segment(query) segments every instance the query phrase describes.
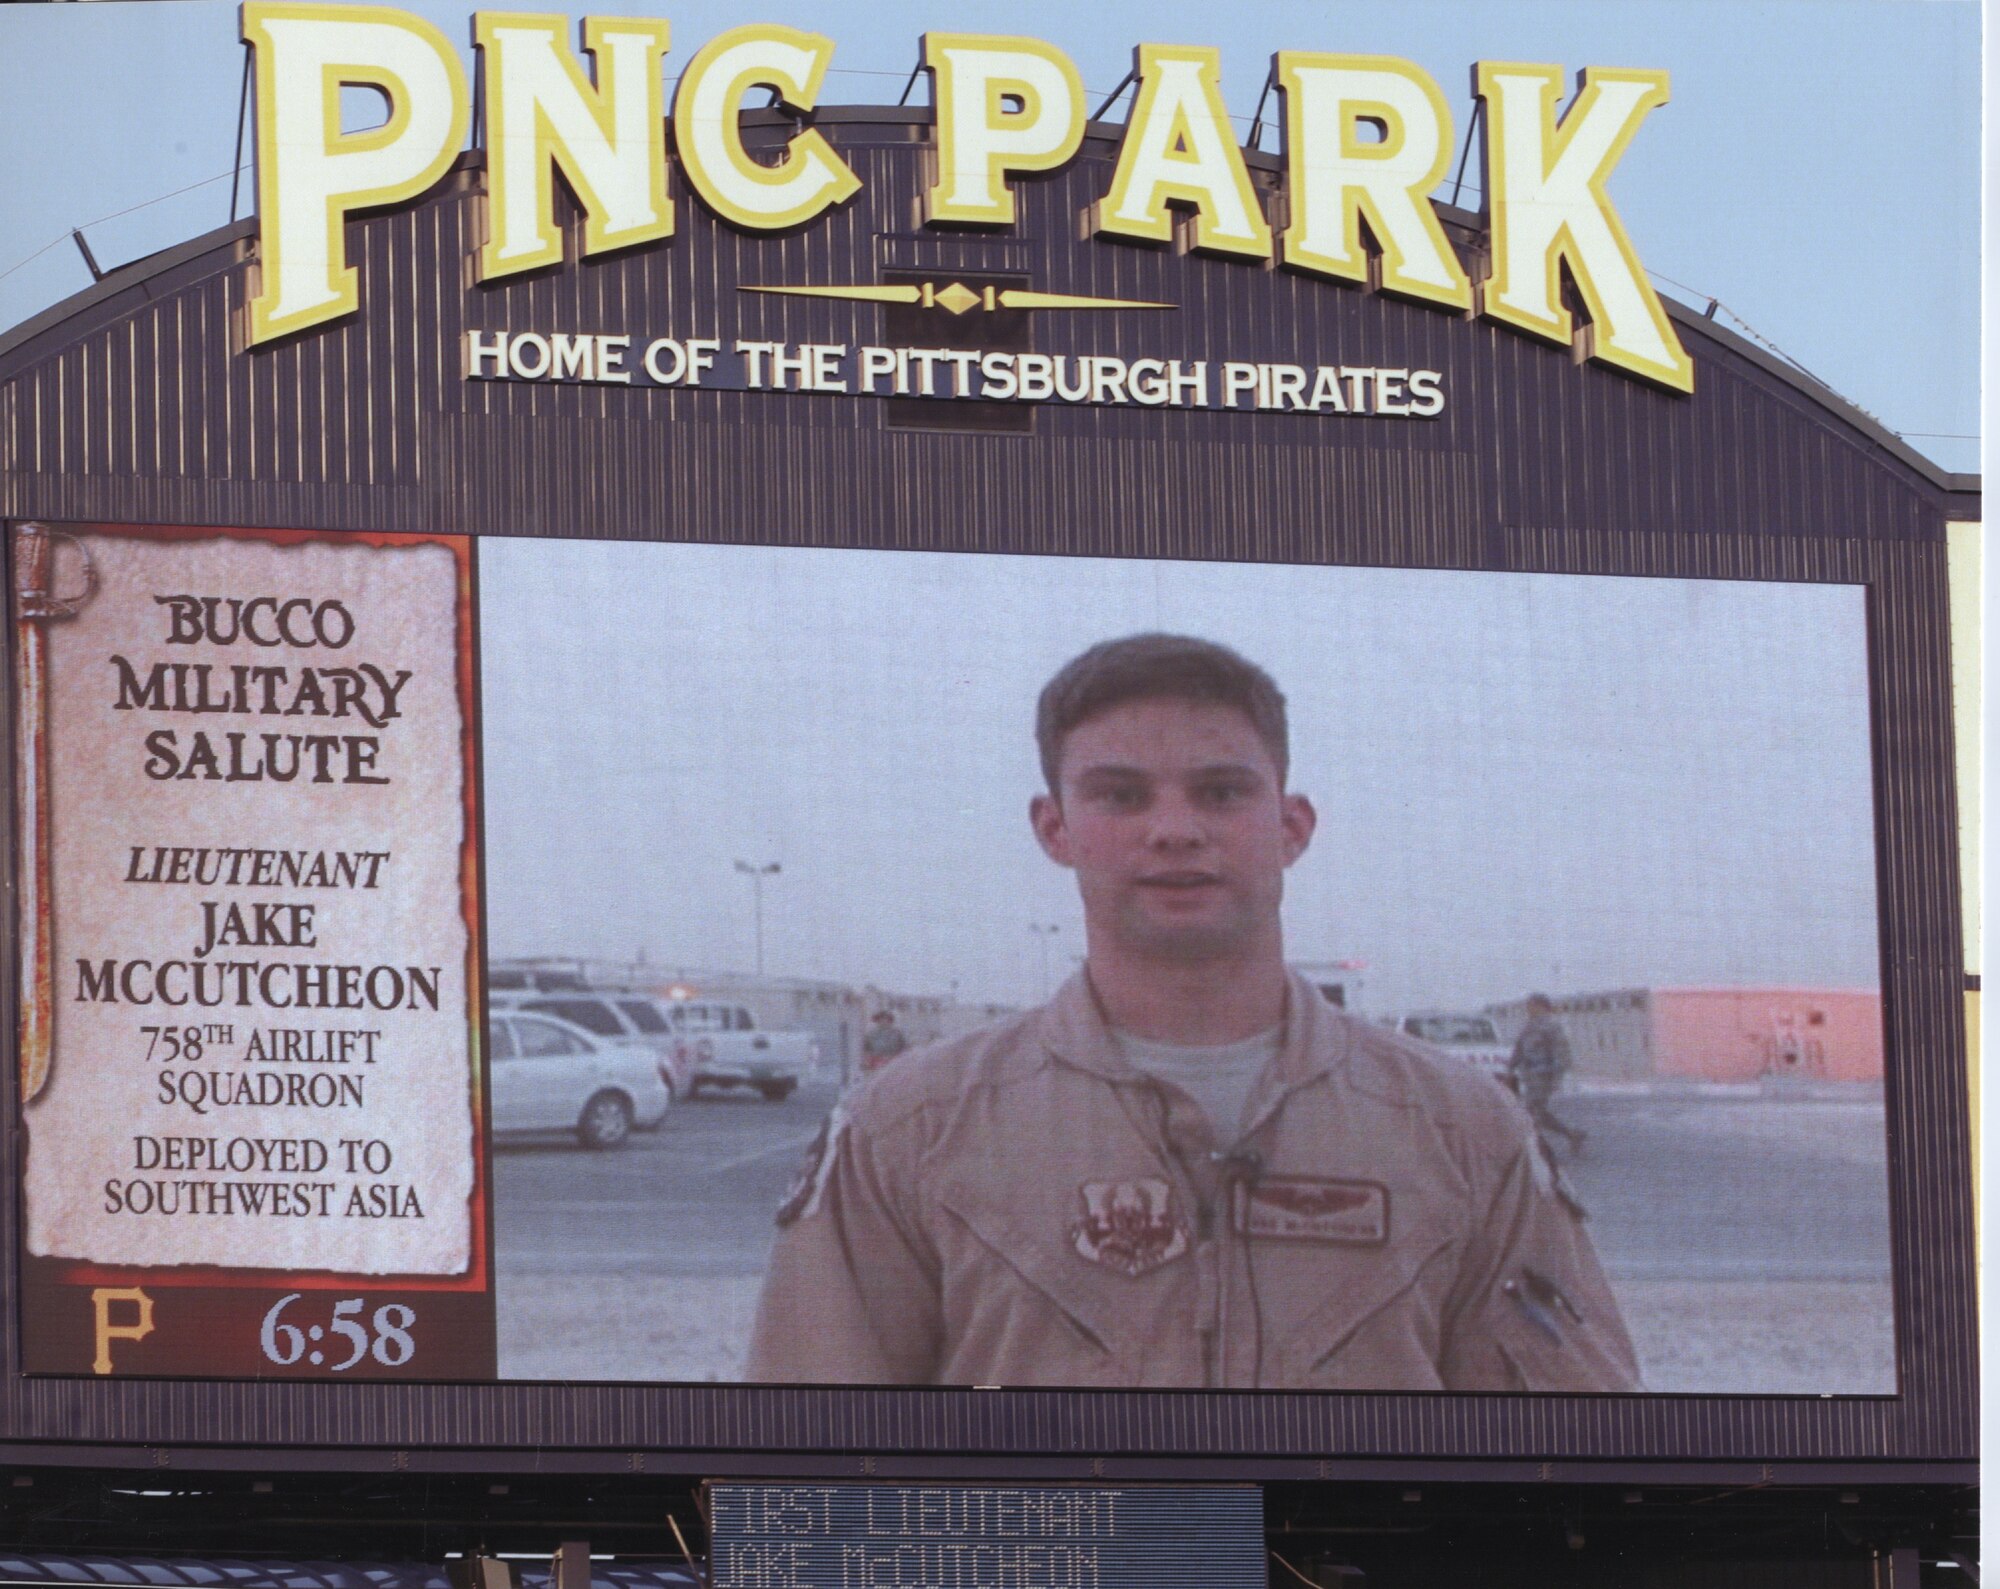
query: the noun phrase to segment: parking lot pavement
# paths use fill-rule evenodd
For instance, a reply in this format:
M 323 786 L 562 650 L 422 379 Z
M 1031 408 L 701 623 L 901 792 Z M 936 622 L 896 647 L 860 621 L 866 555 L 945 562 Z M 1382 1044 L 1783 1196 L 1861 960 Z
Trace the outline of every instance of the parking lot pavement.
M 1651 1391 L 1770 1394 L 1893 1394 L 1895 1373 L 1884 1113 L 1879 1091 L 1854 1087 L 1787 1096 L 1742 1089 L 1560 1097 L 1558 1116 L 1589 1131 L 1585 1153 L 1564 1167 L 1591 1216 L 1589 1227 L 1639 1354 L 1645 1384 Z
M 1884 1136 L 1879 1096 L 1792 1098 L 1627 1094 L 1559 1097 L 1557 1112 L 1590 1132 L 1586 1154 L 1566 1165 L 1655 1389 L 1734 1389 L 1803 1392 L 1894 1390 Z M 775 1105 L 748 1093 L 677 1104 L 656 1133 L 636 1135 L 624 1149 L 592 1153 L 567 1142 L 499 1147 L 493 1166 L 502 1375 L 520 1378 L 726 1380 L 737 1376 L 778 1207 L 836 1091 L 824 1080 Z
M 624 1147 L 602 1153 L 583 1150 L 572 1139 L 500 1144 L 494 1162 L 496 1250 L 502 1272 L 633 1273 L 678 1276 L 760 1272 L 774 1232 L 773 1215 L 834 1097 L 834 1087 L 821 1081 L 776 1104 L 744 1091 L 676 1103 L 656 1132 L 635 1134 Z
M 1590 1133 L 1582 1157 L 1565 1157 L 1564 1169 L 1591 1215 L 1592 1238 L 1608 1271 L 1617 1279 L 1888 1281 L 1890 1271 L 1885 1130 L 1881 1096 L 1865 1091 L 1848 1098 L 1760 1096 L 1558 1096 L 1555 1113 Z
M 1608 1269 L 1620 1277 L 1663 1279 L 1781 1278 L 1839 1280 L 1887 1278 L 1889 1262 L 1885 1141 L 1879 1100 L 1619 1096 L 1561 1096 L 1556 1111 L 1590 1133 L 1585 1154 L 1565 1157 L 1565 1170 L 1590 1212 L 1593 1237 Z M 497 1248 L 504 1266 L 680 1275 L 758 1272 L 773 1234 L 772 1217 L 835 1093 L 824 1081 L 774 1105 L 751 1094 L 720 1095 L 677 1105 L 657 1132 L 637 1135 L 621 1150 L 591 1153 L 562 1138 L 535 1145 L 501 1145 L 495 1164 Z
M 836 1094 L 830 1082 L 810 1083 L 781 1104 L 747 1093 L 710 1095 L 674 1106 L 657 1132 L 637 1134 L 621 1149 L 593 1153 L 566 1139 L 500 1145 L 493 1156 L 500 1372 L 502 1378 L 702 1382 L 740 1379 L 761 1274 L 775 1230 L 773 1216 Z

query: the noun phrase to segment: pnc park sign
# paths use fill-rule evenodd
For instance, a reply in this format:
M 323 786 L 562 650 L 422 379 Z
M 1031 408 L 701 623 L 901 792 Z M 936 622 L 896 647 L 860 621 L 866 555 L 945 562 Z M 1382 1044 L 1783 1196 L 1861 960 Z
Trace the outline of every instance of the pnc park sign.
M 349 214 L 413 200 L 441 182 L 466 143 L 476 105 L 485 157 L 476 277 L 485 283 L 564 262 L 554 198 L 558 173 L 582 210 L 584 257 L 670 240 L 677 229 L 668 162 L 677 162 L 685 188 L 725 223 L 754 235 L 807 228 L 858 193 L 862 181 L 810 121 L 836 47 L 829 37 L 771 23 L 736 26 L 703 43 L 683 65 L 670 106 L 663 85 L 671 31 L 667 20 L 586 17 L 578 51 L 563 17 L 482 11 L 472 21 L 482 92 L 473 96 L 458 51 L 430 22 L 394 8 L 246 0 L 240 29 L 254 56 L 260 233 L 247 340 L 266 343 L 355 313 L 362 286 L 343 239 Z M 1467 271 L 1430 200 L 1456 149 L 1452 113 L 1433 78 L 1397 57 L 1279 50 L 1269 80 L 1283 100 L 1281 186 L 1261 196 L 1227 119 L 1215 47 L 1143 44 L 1135 49 L 1132 105 L 1106 186 L 1078 219 L 1086 237 L 1181 246 L 1246 262 L 1262 262 L 1505 324 L 1671 390 L 1692 391 L 1693 367 L 1607 193 L 1610 174 L 1647 115 L 1669 97 L 1665 71 L 1586 67 L 1566 108 L 1558 66 L 1496 61 L 1475 65 L 1488 247 Z M 1016 222 L 1016 183 L 1070 163 L 1086 136 L 1086 96 L 1076 67 L 1058 47 L 1030 38 L 932 31 L 920 43 L 935 113 L 919 213 L 928 228 L 1006 229 Z M 772 102 L 802 115 L 775 158 L 745 146 L 741 114 Z M 391 107 L 383 126 L 344 133 L 339 98 L 347 85 L 379 89 Z M 1565 302 L 1565 274 L 1585 315 Z

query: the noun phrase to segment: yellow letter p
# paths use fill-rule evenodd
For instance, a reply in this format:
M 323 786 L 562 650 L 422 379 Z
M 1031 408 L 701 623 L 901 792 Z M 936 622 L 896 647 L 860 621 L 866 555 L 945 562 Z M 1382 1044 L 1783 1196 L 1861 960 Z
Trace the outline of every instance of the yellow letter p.
M 258 289 L 250 305 L 250 343 L 265 342 L 351 313 L 359 306 L 358 271 L 346 262 L 343 222 L 351 211 L 403 201 L 424 192 L 448 169 L 465 138 L 469 117 L 464 75 L 456 52 L 434 26 L 412 15 L 385 7 L 299 3 L 295 0 L 247 0 L 242 9 L 241 36 L 255 48 L 259 237 Z M 385 126 L 354 134 L 341 133 L 340 92 L 344 86 L 372 86 L 387 95 L 392 111 Z
M 111 1344 L 113 1340 L 139 1341 L 153 1332 L 153 1301 L 145 1291 L 137 1288 L 98 1288 L 93 1290 L 95 1356 L 92 1368 L 98 1376 L 112 1373 Z M 136 1311 L 128 1322 L 114 1322 L 111 1313 L 113 1303 L 131 1303 Z

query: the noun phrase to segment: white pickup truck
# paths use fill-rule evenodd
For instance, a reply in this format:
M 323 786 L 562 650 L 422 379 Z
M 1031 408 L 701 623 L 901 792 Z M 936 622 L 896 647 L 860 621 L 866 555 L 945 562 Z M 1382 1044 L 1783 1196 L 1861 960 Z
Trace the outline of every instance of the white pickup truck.
M 707 1089 L 752 1088 L 769 1101 L 780 1102 L 792 1094 L 818 1059 L 818 1042 L 808 1033 L 758 1030 L 747 1009 L 740 1005 L 707 1000 L 661 1001 L 657 1003 L 676 1037 L 678 1053 L 684 1055 L 691 1069 L 690 1098 Z
M 1422 1011 L 1387 1020 L 1397 1031 L 1461 1060 L 1504 1084 L 1512 1052 L 1511 1045 L 1502 1040 L 1492 1019 L 1484 1014 L 1441 1011 Z

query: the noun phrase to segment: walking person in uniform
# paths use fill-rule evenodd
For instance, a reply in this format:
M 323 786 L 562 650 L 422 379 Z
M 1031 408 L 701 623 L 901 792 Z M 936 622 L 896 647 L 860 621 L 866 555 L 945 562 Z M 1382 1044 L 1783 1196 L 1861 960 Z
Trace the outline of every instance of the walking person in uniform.
M 887 1009 L 879 1009 L 872 1018 L 870 1028 L 863 1041 L 862 1071 L 864 1075 L 874 1072 L 908 1049 L 910 1041 L 897 1023 L 893 1012 Z
M 1487 1079 L 1340 1012 L 1285 966 L 1280 918 L 1284 874 L 1311 843 L 1317 818 L 1308 798 L 1289 789 L 1286 703 L 1269 676 L 1230 650 L 1195 638 L 1143 634 L 1094 646 L 1063 668 L 1041 693 L 1036 730 L 1046 787 L 1028 813 L 1042 850 L 1077 877 L 1086 929 L 1086 964 L 1043 1009 L 900 1058 L 834 1111 L 786 1200 L 749 1350 L 749 1378 L 796 1383 L 1617 1391 L 1639 1388 L 1632 1346 L 1585 1232 L 1517 1102 Z
M 1507 1068 L 1507 1079 L 1521 1099 L 1535 1125 L 1546 1139 L 1550 1132 L 1564 1137 L 1573 1154 L 1581 1151 L 1588 1134 L 1557 1117 L 1550 1104 L 1573 1065 L 1573 1050 L 1563 1026 L 1555 1016 L 1553 1002 L 1546 994 L 1534 993 L 1526 1001 L 1528 1018 L 1515 1043 Z

